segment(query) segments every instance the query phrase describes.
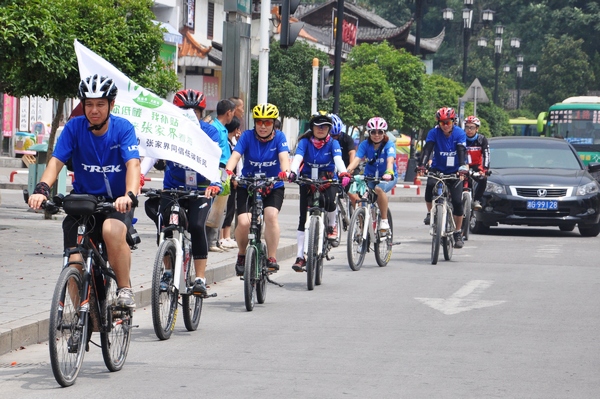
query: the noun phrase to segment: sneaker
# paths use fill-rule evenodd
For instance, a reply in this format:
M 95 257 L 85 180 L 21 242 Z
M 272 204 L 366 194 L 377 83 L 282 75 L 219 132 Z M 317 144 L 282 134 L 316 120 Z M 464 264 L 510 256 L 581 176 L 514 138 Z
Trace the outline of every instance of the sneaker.
M 390 229 L 390 227 L 387 219 L 382 219 L 380 223 L 379 228 L 380 230 L 384 230 L 386 231 Z
M 277 263 L 276 259 L 272 257 L 269 257 L 267 260 L 267 267 L 268 271 L 273 273 L 278 271 L 279 270 L 279 266 Z
M 473 201 L 473 206 L 474 210 L 478 211 L 482 209 L 482 205 L 481 205 L 480 201 Z
M 238 248 L 236 241 L 230 238 L 228 238 L 220 241 L 221 247 L 224 248 L 229 249 L 233 249 Z
M 116 305 L 121 307 L 134 308 L 136 307 L 134 297 L 133 290 L 129 287 L 124 287 L 117 290 L 117 298 Z
M 306 260 L 302 257 L 298 257 L 292 267 L 293 270 L 297 272 L 302 272 L 305 270 L 304 268 L 306 264 Z
M 245 255 L 238 255 L 235 267 L 237 277 L 238 276 L 242 276 L 244 275 L 245 263 Z
M 221 253 L 224 252 L 224 249 L 221 248 L 216 245 L 212 245 L 209 247 L 209 251 L 212 252 L 217 252 Z
M 338 237 L 338 229 L 337 225 L 332 227 L 331 226 L 327 228 L 328 233 L 327 234 L 327 238 L 331 240 L 336 240 Z
M 459 248 L 463 248 L 464 244 L 462 233 L 461 231 L 456 231 L 453 233 L 454 241 L 454 248 L 461 249 Z
M 424 220 L 424 224 L 426 225 L 430 225 L 430 221 L 431 217 L 430 213 L 428 212 Z
M 160 291 L 167 291 L 168 287 L 169 287 L 172 281 L 173 275 L 172 277 L 172 272 L 168 271 L 169 272 L 165 271 L 161 279 L 160 284 Z
M 205 282 L 200 278 L 196 278 L 195 283 L 193 287 L 193 294 L 196 295 L 206 295 L 207 293 L 207 288 Z

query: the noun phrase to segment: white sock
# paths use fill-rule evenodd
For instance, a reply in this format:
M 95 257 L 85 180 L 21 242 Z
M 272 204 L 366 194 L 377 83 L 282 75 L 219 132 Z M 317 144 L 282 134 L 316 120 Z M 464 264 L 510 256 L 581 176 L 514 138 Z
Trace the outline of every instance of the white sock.
M 297 231 L 297 257 L 299 258 L 303 258 L 304 256 L 304 247 L 305 231 Z
M 328 215 L 329 227 L 334 227 L 336 226 L 337 208 L 333 211 L 332 212 L 328 212 Z
M 205 284 L 206 284 L 206 280 L 205 278 L 197 277 L 196 277 L 195 281 L 201 281 Z

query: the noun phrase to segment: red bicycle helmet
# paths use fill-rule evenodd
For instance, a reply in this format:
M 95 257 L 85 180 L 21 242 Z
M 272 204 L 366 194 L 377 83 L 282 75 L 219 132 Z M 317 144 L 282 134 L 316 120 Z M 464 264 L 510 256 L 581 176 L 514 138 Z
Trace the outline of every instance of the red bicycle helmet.
M 174 105 L 185 109 L 192 108 L 199 108 L 203 111 L 205 109 L 207 104 L 205 95 L 201 92 L 191 89 L 184 89 L 176 93 L 173 101 Z
M 480 127 L 481 122 L 480 121 L 476 116 L 470 116 L 465 119 L 465 124 L 469 123 L 472 124 L 477 125 L 475 126 Z
M 444 120 L 452 120 L 456 119 L 456 113 L 454 109 L 449 107 L 444 107 L 439 109 L 436 113 L 436 119 L 437 121 Z

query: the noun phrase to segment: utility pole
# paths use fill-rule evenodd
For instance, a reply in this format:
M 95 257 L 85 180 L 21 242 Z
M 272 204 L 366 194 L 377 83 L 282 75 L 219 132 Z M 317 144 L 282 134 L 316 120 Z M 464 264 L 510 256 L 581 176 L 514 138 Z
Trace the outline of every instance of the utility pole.
M 339 114 L 340 87 L 341 69 L 341 61 L 343 29 L 344 0 L 338 0 L 337 14 L 337 18 L 335 42 L 334 69 L 334 98 L 333 113 Z

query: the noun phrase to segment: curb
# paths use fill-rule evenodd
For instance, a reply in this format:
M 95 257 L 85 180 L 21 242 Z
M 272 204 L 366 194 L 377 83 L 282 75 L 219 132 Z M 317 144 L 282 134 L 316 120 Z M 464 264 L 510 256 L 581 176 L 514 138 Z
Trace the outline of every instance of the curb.
M 15 350 L 31 345 L 43 342 L 48 340 L 49 318 L 49 308 L 48 311 L 28 316 L 20 320 L 5 324 L 0 329 L 0 356 Z M 235 257 L 230 260 L 221 261 L 221 264 L 206 270 L 207 285 L 227 279 L 235 276 Z M 138 308 L 149 306 L 151 302 L 151 287 L 138 290 L 134 290 L 137 310 Z M 277 259 L 286 260 L 296 256 L 297 244 L 282 245 L 277 251 Z M 242 302 L 239 306 L 243 306 Z

